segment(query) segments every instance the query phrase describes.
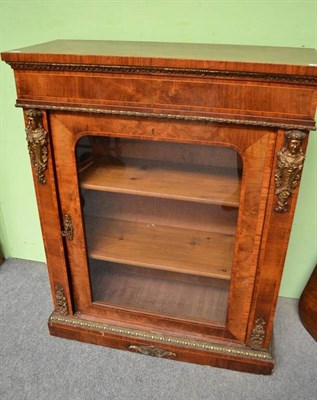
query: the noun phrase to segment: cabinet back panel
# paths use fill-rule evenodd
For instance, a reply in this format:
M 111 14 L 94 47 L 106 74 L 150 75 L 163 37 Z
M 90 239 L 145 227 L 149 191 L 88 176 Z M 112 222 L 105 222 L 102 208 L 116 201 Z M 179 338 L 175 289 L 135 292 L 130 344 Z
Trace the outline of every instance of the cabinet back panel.
M 192 275 L 182 279 L 183 275 L 152 270 L 142 270 L 129 266 L 93 261 L 91 265 L 91 276 L 93 292 L 93 300 L 98 303 L 117 306 L 135 310 L 147 311 L 152 313 L 184 318 L 196 321 L 205 321 L 223 325 L 225 323 L 228 298 L 228 284 L 207 278 L 198 278 Z
M 218 232 L 234 235 L 236 230 L 238 211 L 236 208 L 217 205 L 202 204 L 175 200 L 164 199 L 152 197 L 136 196 L 126 194 L 124 195 L 115 193 L 86 190 L 82 192 L 85 202 L 84 211 L 89 215 L 96 217 L 120 219 L 133 222 L 139 222 L 190 229 L 194 227 L 198 230 Z
M 82 137 L 76 147 L 81 147 L 87 151 L 91 145 L 94 154 L 116 157 L 164 161 L 183 164 L 187 163 L 208 166 L 236 168 L 241 168 L 242 164 L 241 157 L 234 149 L 217 146 L 218 147 L 181 143 L 153 142 L 151 141 L 126 139 L 107 137 L 94 137 Z

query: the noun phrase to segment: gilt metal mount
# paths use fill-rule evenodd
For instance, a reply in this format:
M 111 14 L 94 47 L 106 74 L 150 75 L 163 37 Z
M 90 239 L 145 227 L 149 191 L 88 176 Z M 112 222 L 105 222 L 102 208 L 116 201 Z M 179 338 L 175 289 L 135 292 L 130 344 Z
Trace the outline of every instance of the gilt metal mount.
M 302 149 L 302 143 L 307 134 L 297 130 L 285 131 L 285 137 L 286 141 L 284 146 L 278 153 L 277 169 L 275 175 L 276 190 L 275 193 L 278 198 L 277 204 L 275 208 L 275 212 L 286 212 L 288 209 L 288 200 L 293 194 L 295 189 L 299 184 L 305 156 Z
M 73 240 L 74 234 L 73 226 L 71 217 L 67 214 L 66 213 L 63 217 L 63 229 L 61 233 L 63 237 L 65 237 L 70 240 Z
M 177 357 L 177 354 L 154 346 L 143 346 L 129 345 L 129 350 L 134 352 L 155 357 L 164 358 L 168 358 L 168 359 Z
M 44 173 L 47 168 L 48 158 L 47 133 L 43 127 L 42 122 L 42 114 L 40 110 L 30 109 L 25 112 L 28 122 L 26 129 L 26 136 L 31 162 L 35 170 L 39 183 L 44 184 L 46 183 L 46 181 Z
M 250 341 L 250 347 L 255 350 L 259 350 L 261 348 L 264 341 L 265 335 L 265 327 L 264 329 L 265 323 L 266 325 L 265 320 L 261 317 L 256 320 L 251 334 Z
M 235 346 L 231 344 L 222 344 L 198 340 L 181 338 L 176 336 L 164 335 L 160 333 L 149 332 L 131 328 L 124 327 L 116 325 L 111 325 L 94 321 L 90 321 L 81 319 L 76 316 L 63 316 L 55 312 L 51 316 L 49 322 L 54 323 L 63 324 L 67 326 L 77 327 L 81 329 L 86 329 L 104 334 L 117 335 L 124 338 L 144 339 L 188 349 L 201 350 L 209 352 L 214 352 L 226 355 L 232 357 L 245 357 L 268 361 L 273 361 L 272 348 L 268 351 L 264 350 L 255 350 L 239 346 Z M 129 350 L 136 351 L 136 348 L 130 346 Z
M 64 291 L 64 290 L 61 284 L 56 284 L 55 289 L 56 308 L 56 312 L 59 314 L 64 315 L 68 315 L 68 307 L 67 302 Z

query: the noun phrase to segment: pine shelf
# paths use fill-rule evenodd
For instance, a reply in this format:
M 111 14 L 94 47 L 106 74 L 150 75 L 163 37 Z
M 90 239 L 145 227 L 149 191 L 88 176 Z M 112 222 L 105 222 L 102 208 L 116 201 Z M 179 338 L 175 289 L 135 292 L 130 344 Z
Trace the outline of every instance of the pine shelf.
M 222 279 L 226 280 L 230 279 L 234 239 L 233 235 L 220 233 L 178 228 L 153 224 L 131 222 L 117 219 L 90 217 L 86 216 L 86 230 L 89 256 L 94 259 L 114 262 L 142 267 L 159 269 Z
M 238 207 L 239 203 L 240 183 L 237 174 L 237 170 L 232 168 L 218 168 L 194 165 L 181 165 L 176 163 L 159 161 L 127 158 L 117 160 L 97 160 L 81 172 L 80 180 L 82 188 L 87 189 L 165 198 L 212 204 L 219 204 L 231 207 Z

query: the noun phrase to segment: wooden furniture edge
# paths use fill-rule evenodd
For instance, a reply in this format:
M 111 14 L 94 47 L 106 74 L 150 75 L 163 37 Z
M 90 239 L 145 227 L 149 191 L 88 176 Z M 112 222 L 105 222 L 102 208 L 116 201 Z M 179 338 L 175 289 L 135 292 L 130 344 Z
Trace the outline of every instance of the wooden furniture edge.
M 85 68 L 89 65 L 115 65 L 132 67 L 194 69 L 207 69 L 237 71 L 251 73 L 256 72 L 264 74 L 271 73 L 297 75 L 308 75 L 317 76 L 316 66 L 317 62 L 316 50 L 312 48 L 281 47 L 201 43 L 188 43 L 135 41 L 75 40 L 54 40 L 47 42 L 3 52 L 1 56 L 3 61 L 18 63 L 56 64 L 58 68 L 62 64 L 68 64 L 73 68 L 76 63 Z
M 132 351 L 144 354 L 156 356 L 162 358 L 168 358 L 178 361 L 183 361 L 196 363 L 246 372 L 251 372 L 261 374 L 271 374 L 275 364 L 273 352 L 273 341 L 271 347 L 268 351 L 254 350 L 247 348 L 189 339 L 180 338 L 176 336 L 172 336 L 113 325 L 81 319 L 76 316 L 64 316 L 54 312 L 50 317 L 48 321 L 49 330 L 51 335 L 64 338 L 68 338 L 119 349 Z M 156 342 L 158 346 L 152 346 Z
M 78 112 L 83 113 L 101 114 L 126 118 L 140 118 L 164 120 L 168 121 L 195 122 L 217 124 L 242 125 L 253 127 L 283 129 L 287 130 L 296 129 L 308 131 L 316 130 L 316 125 L 314 119 L 307 119 L 307 121 L 302 119 L 298 121 L 294 120 L 290 120 L 286 118 L 281 121 L 277 121 L 272 118 L 268 117 L 265 118 L 252 116 L 252 119 L 242 115 L 240 117 L 230 118 L 230 114 L 219 116 L 218 114 L 205 116 L 200 115 L 172 113 L 155 112 L 151 111 L 143 112 L 132 110 L 122 110 L 102 108 L 88 104 L 79 106 L 68 106 L 55 104 L 50 104 L 43 102 L 38 102 L 17 100 L 16 107 L 20 107 L 24 109 L 34 109 L 52 111 L 58 111 L 74 113 Z
M 10 53 L 2 53 L 2 59 L 15 70 L 61 71 L 84 72 L 111 73 L 140 74 L 152 74 L 176 76 L 192 76 L 209 77 L 225 79 L 248 79 L 262 81 L 281 83 L 288 83 L 308 85 L 317 85 L 317 76 L 313 74 L 305 75 L 286 73 L 285 72 L 279 73 L 277 71 L 271 72 L 260 72 L 264 66 L 272 66 L 269 64 L 253 64 L 258 66 L 259 71 L 244 70 L 242 65 L 247 63 L 239 63 L 226 62 L 226 64 L 233 64 L 232 69 L 227 66 L 227 69 L 223 69 L 218 66 L 222 62 L 209 62 L 210 66 L 205 68 L 193 67 L 170 67 L 147 65 L 144 61 L 137 66 L 130 61 L 123 64 L 94 64 L 58 62 L 39 62 L 10 60 Z M 195 62 L 199 65 L 199 60 Z M 130 63 L 132 65 L 125 65 Z

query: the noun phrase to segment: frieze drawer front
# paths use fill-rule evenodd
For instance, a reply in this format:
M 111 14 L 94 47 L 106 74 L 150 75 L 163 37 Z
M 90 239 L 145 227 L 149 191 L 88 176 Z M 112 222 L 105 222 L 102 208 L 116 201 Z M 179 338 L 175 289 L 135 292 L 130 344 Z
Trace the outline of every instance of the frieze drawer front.
M 161 114 L 177 113 L 179 115 L 214 117 L 228 113 L 237 114 L 236 119 L 264 116 L 268 118 L 297 119 L 299 125 L 301 119 L 312 117 L 310 106 L 314 92 L 312 88 L 305 86 L 291 88 L 286 84 L 260 82 L 256 85 L 246 85 L 240 80 L 225 80 L 220 78 L 186 77 L 182 79 L 162 76 L 135 75 L 131 74 L 122 79 L 122 74 L 86 74 L 54 71 L 49 73 L 42 72 L 38 86 L 33 84 L 38 75 L 35 71 L 21 71 L 19 73 L 19 82 L 23 90 L 18 94 L 21 106 L 36 100 L 39 104 L 48 106 L 58 103 L 65 106 L 70 103 L 75 107 L 90 108 L 98 108 L 108 110 L 127 110 L 146 113 Z M 289 102 L 281 102 L 280 98 L 289 97 Z
M 49 330 L 52 335 L 120 349 L 141 355 L 190 362 L 255 373 L 270 374 L 274 366 L 272 335 L 275 308 L 305 157 L 310 130 L 316 129 L 314 119 L 317 97 L 316 51 L 309 49 L 282 49 L 241 46 L 60 40 L 2 53 L 2 59 L 14 68 L 17 91 L 17 105 L 23 109 L 30 163 L 34 179 L 55 309 L 49 319 Z

